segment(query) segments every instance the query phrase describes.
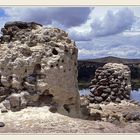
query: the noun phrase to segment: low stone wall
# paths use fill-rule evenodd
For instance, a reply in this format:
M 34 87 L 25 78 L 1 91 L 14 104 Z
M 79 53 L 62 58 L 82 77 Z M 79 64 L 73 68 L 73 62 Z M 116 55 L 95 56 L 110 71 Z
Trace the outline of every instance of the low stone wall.
M 121 102 L 121 100 L 128 99 L 130 99 L 131 86 L 130 81 L 130 70 L 128 66 L 122 64 L 114 63 L 108 63 L 101 67 L 100 67 L 96 70 L 94 79 L 91 82 L 90 91 L 91 93 L 88 98 L 89 99 L 91 103 L 112 102 Z

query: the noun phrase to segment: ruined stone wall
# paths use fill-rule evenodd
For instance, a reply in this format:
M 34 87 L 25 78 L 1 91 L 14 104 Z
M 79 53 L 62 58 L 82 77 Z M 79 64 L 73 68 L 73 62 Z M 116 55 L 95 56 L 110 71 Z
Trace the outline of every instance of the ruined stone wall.
M 94 79 L 93 79 L 91 83 L 90 90 L 91 94 L 89 95 L 89 99 L 91 103 L 92 103 L 111 102 L 121 102 L 121 100 L 128 99 L 130 99 L 131 84 L 130 81 L 130 70 L 128 66 L 122 64 L 112 63 L 108 63 L 101 67 L 100 67 L 96 70 Z
M 63 114 L 71 116 L 75 116 L 79 111 L 79 96 L 77 82 L 77 55 L 78 51 L 75 45 L 74 41 L 68 38 L 68 34 L 65 32 L 57 28 L 48 28 L 36 23 L 16 22 L 7 22 L 2 30 L 3 35 L 0 39 L 0 96 L 1 108 L 9 109 L 15 111 L 19 110 L 28 106 L 35 106 L 46 105 L 50 106 L 50 110 L 53 112 L 57 111 Z

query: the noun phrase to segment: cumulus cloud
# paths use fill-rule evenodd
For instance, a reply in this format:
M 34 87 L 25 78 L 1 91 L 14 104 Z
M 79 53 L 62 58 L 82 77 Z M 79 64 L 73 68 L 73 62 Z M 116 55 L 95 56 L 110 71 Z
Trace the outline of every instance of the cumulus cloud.
M 92 38 L 93 37 L 92 33 L 91 22 L 89 18 L 86 22 L 87 23 L 83 23 L 82 25 L 74 27 L 68 29 L 69 34 L 71 38 L 77 41 L 90 41 Z
M 130 9 L 126 8 L 122 9 L 116 12 L 110 11 L 108 11 L 106 15 L 104 15 L 106 16 L 100 19 L 95 19 L 92 24 L 92 30 L 94 31 L 92 31 L 95 36 L 103 36 L 115 34 L 123 32 L 125 30 L 130 29 L 134 21 L 134 14 Z
M 92 35 L 90 30 L 91 30 L 90 26 L 85 27 L 85 25 L 82 26 L 84 27 L 80 27 L 72 28 L 68 29 L 69 34 L 71 38 L 77 41 L 90 41 L 92 39 Z
M 140 17 L 136 17 L 136 19 L 133 25 L 132 26 L 131 30 L 134 31 L 140 31 Z
M 38 22 L 42 24 L 52 24 L 56 23 L 58 25 L 63 26 L 68 28 L 74 26 L 78 26 L 87 21 L 89 15 L 91 11 L 91 8 L 85 7 L 58 7 L 60 8 L 54 7 L 34 7 L 30 8 L 26 7 L 13 7 L 15 8 L 11 7 L 13 8 L 4 8 L 5 13 L 7 16 L 8 17 L 12 17 L 10 18 L 16 20 L 33 21 Z
M 79 49 L 79 59 L 99 58 L 101 57 L 112 56 L 128 58 L 140 58 L 140 45 L 139 47 L 140 42 L 139 37 L 140 39 L 140 35 L 130 36 L 123 34 L 116 34 L 118 35 L 114 35 L 105 37 L 95 37 L 94 40 L 90 41 L 86 41 L 86 42 L 79 41 L 76 43 Z
M 71 28 L 70 31 L 70 35 L 75 39 L 79 41 L 79 40 L 83 40 L 85 38 L 87 40 L 91 40 L 95 37 L 98 37 L 111 35 L 120 33 L 128 29 L 130 29 L 135 20 L 135 18 L 134 14 L 130 9 L 126 8 L 122 8 L 117 11 L 113 11 L 109 10 L 103 17 L 99 17 L 94 19 L 94 17 L 91 17 L 88 22 L 90 23 L 88 29 L 91 29 L 89 30 L 88 30 L 84 33 L 82 29 L 84 28 L 84 25 L 81 26 L 81 31 L 79 27 Z M 79 30 L 75 29 L 78 28 L 79 28 Z

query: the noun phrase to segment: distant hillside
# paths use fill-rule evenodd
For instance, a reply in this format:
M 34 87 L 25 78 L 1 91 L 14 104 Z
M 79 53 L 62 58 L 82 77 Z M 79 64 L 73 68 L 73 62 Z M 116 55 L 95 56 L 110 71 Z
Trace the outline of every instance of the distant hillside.
M 107 57 L 94 59 L 80 60 L 79 61 L 93 62 L 106 63 L 110 63 L 108 62 L 114 63 L 118 63 L 131 64 L 129 63 L 133 64 L 140 63 L 140 59 L 131 59 L 121 58 L 110 56 Z
M 110 62 L 113 63 L 122 63 L 128 65 L 131 70 L 131 75 L 132 79 L 140 79 L 140 59 L 131 59 L 119 58 L 110 56 L 108 57 L 100 58 L 96 59 L 80 60 L 78 62 L 78 80 L 81 81 L 87 81 L 89 82 L 94 76 L 95 72 L 98 67 L 102 67 L 105 64 Z

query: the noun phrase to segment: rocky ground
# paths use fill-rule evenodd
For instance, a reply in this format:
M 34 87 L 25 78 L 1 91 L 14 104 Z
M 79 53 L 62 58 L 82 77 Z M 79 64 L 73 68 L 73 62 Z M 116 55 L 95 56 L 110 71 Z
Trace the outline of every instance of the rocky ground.
M 47 106 L 41 107 L 29 107 L 20 111 L 16 112 L 12 112 L 10 111 L 6 113 L 1 113 L 0 116 L 0 122 L 2 122 L 6 125 L 4 127 L 0 127 L 0 133 L 54 133 L 85 133 L 92 133 L 90 134 L 97 133 L 139 133 L 140 131 L 140 120 L 139 116 L 140 109 L 139 105 L 125 101 L 120 102 L 119 104 L 111 103 L 107 105 L 101 104 L 99 105 L 95 104 L 91 104 L 88 106 L 92 109 L 90 109 L 90 117 L 87 119 L 72 118 L 56 113 L 52 113 L 49 111 Z M 97 120 L 94 119 L 95 115 Z

